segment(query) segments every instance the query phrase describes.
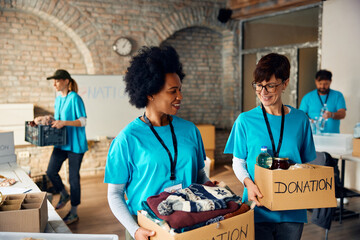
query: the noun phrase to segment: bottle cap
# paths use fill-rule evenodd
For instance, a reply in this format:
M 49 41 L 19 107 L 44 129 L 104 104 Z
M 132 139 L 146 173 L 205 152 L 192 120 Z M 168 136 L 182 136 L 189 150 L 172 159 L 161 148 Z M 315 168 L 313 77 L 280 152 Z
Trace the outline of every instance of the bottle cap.
M 261 150 L 267 150 L 267 146 L 261 146 Z

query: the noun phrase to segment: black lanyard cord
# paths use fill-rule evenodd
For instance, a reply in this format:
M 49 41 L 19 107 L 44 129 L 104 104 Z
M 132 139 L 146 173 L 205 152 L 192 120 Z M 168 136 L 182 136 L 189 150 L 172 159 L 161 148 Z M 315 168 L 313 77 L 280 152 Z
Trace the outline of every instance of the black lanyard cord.
M 323 107 L 325 103 L 326 105 L 330 92 L 331 91 L 329 91 L 326 97 L 325 102 L 324 104 L 319 94 L 319 92 L 317 92 L 317 94 L 321 103 L 321 104 Z
M 265 122 L 266 122 L 267 128 L 272 145 L 272 148 L 274 152 L 274 157 L 278 157 L 281 148 L 283 137 L 284 128 L 285 114 L 284 105 L 282 105 L 281 114 L 282 114 L 281 123 L 281 127 L 279 140 L 277 150 L 275 150 L 275 145 L 273 136 L 271 130 L 269 121 L 264 107 L 262 103 L 261 105 L 263 114 Z
M 167 116 L 169 123 L 172 135 L 172 137 L 174 148 L 174 153 L 175 151 L 174 157 L 174 161 L 171 154 L 171 153 L 163 141 L 154 128 L 152 124 L 148 118 L 147 117 L 145 113 L 144 114 L 143 116 L 146 123 L 150 128 L 153 133 L 166 151 L 167 151 L 170 160 L 171 168 L 171 173 L 170 180 L 175 180 L 175 169 L 177 162 L 178 151 L 177 146 L 177 141 L 173 126 L 169 115 Z

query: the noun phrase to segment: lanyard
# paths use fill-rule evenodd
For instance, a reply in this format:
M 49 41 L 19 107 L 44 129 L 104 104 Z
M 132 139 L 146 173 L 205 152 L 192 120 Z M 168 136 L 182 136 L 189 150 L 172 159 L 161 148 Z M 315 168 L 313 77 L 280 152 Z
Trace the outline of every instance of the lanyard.
M 324 105 L 324 104 L 318 92 L 317 93 L 317 94 L 322 105 L 323 107 Z M 327 95 L 325 100 L 325 104 L 326 104 L 330 93 L 330 90 Z
M 280 149 L 282 144 L 284 128 L 285 113 L 284 112 L 284 105 L 282 105 L 281 114 L 282 114 L 281 123 L 281 127 L 279 140 L 277 150 L 275 150 L 275 145 L 273 136 L 271 130 L 270 126 L 265 109 L 262 103 L 261 105 L 263 114 L 267 127 L 267 128 L 272 145 L 272 148 L 274 152 L 274 157 L 278 157 L 279 155 Z
M 169 115 L 167 116 L 168 118 L 169 123 L 172 135 L 173 142 L 175 154 L 174 157 L 174 161 L 171 153 L 163 141 L 154 128 L 152 124 L 145 114 L 145 112 L 143 116 L 146 123 L 150 128 L 153 133 L 156 137 L 163 147 L 167 152 L 169 156 L 171 167 L 171 173 L 170 180 L 175 180 L 175 169 L 177 162 L 177 157 L 178 153 L 177 148 L 177 141 L 173 126 Z

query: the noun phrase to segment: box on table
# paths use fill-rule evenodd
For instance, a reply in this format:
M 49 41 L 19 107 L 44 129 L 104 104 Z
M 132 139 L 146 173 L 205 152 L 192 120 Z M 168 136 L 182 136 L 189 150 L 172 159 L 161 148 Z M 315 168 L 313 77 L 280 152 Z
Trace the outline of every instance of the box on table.
M 215 150 L 215 126 L 213 125 L 208 124 L 205 124 L 201 125 L 196 125 L 199 130 L 202 137 L 203 142 L 205 151 L 206 150 Z
M 339 153 L 351 151 L 352 147 L 352 143 L 353 135 L 351 134 L 344 134 L 328 133 L 324 133 L 320 135 L 313 135 L 314 143 L 317 151 L 324 151 L 339 152 Z
M 38 193 L 17 194 L 11 195 L 6 195 L 3 203 L 0 207 L 0 231 L 17 232 L 44 232 L 47 223 L 48 217 L 47 203 L 46 192 L 40 192 Z
M 15 154 L 14 141 L 14 133 L 11 131 L 0 131 L 0 156 Z
M 353 150 L 352 155 L 358 157 L 360 157 L 360 138 L 354 138 L 353 141 Z
M 217 223 L 215 223 L 182 233 L 172 235 L 166 230 L 142 214 L 138 210 L 138 224 L 142 227 L 153 230 L 157 233 L 154 237 L 150 237 L 151 240 L 212 240 L 231 239 L 235 239 L 250 240 L 255 239 L 254 228 L 254 210 L 249 210 L 248 212 L 223 220 Z
M 264 197 L 258 201 L 267 208 L 274 211 L 287 210 L 321 208 L 329 208 L 337 206 L 335 195 L 334 168 L 330 167 L 308 164 L 315 169 L 276 170 L 272 170 L 260 167 L 255 164 L 255 182 L 263 196 Z
M 17 162 L 17 158 L 16 154 L 12 154 L 8 155 L 0 156 L 0 164 L 7 163 L 15 163 Z
M 205 150 L 206 155 L 210 160 L 211 162 L 210 166 L 210 170 L 214 170 L 215 166 L 215 160 L 214 156 L 215 154 L 215 150 Z
M 29 121 L 25 121 L 25 141 L 26 141 L 38 146 L 59 145 L 66 145 L 67 138 L 66 133 L 66 127 L 60 128 L 62 129 L 53 128 L 49 125 L 43 125 L 31 126 Z
M 214 154 L 215 152 L 215 127 L 214 125 L 206 124 L 199 124 L 201 125 L 196 125 L 200 132 L 204 146 L 205 152 L 207 157 L 211 159 L 211 161 L 210 170 L 214 170 L 215 162 Z

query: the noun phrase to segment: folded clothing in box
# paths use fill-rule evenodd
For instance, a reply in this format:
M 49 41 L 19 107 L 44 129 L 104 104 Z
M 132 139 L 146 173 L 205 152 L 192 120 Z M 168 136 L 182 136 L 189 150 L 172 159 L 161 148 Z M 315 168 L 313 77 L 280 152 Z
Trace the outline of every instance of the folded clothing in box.
M 53 128 L 49 125 L 41 125 L 31 126 L 29 121 L 25 121 L 25 141 L 26 141 L 38 146 L 59 145 L 67 145 L 66 127 L 60 128 L 62 129 Z
M 208 221 L 209 219 L 213 219 L 219 216 L 223 216 L 227 214 L 235 212 L 239 209 L 239 204 L 234 201 L 226 201 L 226 207 L 215 209 L 217 210 L 205 211 L 188 212 L 184 211 L 174 211 L 169 215 L 161 215 L 158 209 L 158 207 L 162 202 L 167 200 L 167 198 L 172 194 L 165 192 L 163 192 L 158 195 L 153 196 L 148 198 L 146 202 L 149 208 L 150 209 L 146 209 L 146 205 L 143 204 L 144 210 L 149 210 L 154 213 L 157 217 L 166 221 L 171 227 L 176 229 L 188 227 L 204 222 Z M 209 182 L 203 185 L 217 187 L 213 183 Z

